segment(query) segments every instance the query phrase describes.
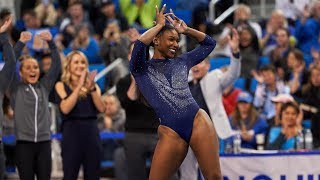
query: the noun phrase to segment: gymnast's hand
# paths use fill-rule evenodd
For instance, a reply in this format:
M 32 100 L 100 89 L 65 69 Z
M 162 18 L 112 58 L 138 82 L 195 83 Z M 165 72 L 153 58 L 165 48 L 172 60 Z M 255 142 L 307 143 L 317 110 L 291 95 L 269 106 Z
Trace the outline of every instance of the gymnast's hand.
M 170 14 L 166 14 L 164 13 L 166 8 L 166 4 L 165 3 L 159 12 L 158 6 L 156 6 L 156 20 L 155 24 L 158 25 L 164 26 L 165 25 L 166 17 L 167 16 Z
M 184 33 L 188 31 L 189 29 L 189 28 L 184 21 L 179 18 L 176 16 L 174 14 L 172 9 L 170 9 L 170 12 L 166 18 L 176 29 L 178 32 L 179 33 Z
M 240 52 L 239 45 L 239 36 L 237 30 L 234 28 L 230 29 L 232 30 L 232 36 L 228 36 L 228 41 L 230 48 L 231 46 L 232 53 L 234 53 L 235 54 Z

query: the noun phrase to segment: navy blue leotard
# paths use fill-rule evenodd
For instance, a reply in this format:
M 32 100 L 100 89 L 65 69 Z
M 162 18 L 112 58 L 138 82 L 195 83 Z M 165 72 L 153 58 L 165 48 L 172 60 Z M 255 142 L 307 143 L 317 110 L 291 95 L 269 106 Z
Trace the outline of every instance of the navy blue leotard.
M 216 43 L 211 37 L 206 36 L 204 40 L 200 42 L 200 46 L 189 52 L 183 54 L 173 59 L 148 59 L 149 55 L 149 47 L 140 41 L 139 40 L 135 42 L 130 63 L 130 70 L 134 77 L 140 91 L 155 111 L 160 120 L 160 124 L 169 127 L 179 134 L 188 144 L 189 142 L 192 131 L 193 124 L 195 116 L 199 109 L 199 106 L 193 98 L 188 85 L 188 74 L 190 69 L 195 65 L 199 63 L 209 55 L 215 47 Z

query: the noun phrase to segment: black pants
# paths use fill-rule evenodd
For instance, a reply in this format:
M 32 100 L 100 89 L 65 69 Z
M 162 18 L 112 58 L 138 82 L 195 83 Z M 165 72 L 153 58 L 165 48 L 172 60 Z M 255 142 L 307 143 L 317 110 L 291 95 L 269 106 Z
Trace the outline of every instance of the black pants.
M 100 174 L 101 149 L 101 142 L 96 122 L 91 121 L 87 122 L 84 119 L 79 121 L 72 121 L 64 122 L 62 132 L 62 157 L 64 177 L 65 180 L 76 180 L 78 176 L 79 170 L 81 165 L 83 165 L 84 177 L 85 180 L 99 180 Z
M 36 175 L 38 180 L 50 180 L 51 172 L 51 141 L 46 141 L 34 143 L 34 142 L 21 141 L 17 141 L 16 148 L 16 162 L 20 178 L 20 179 L 25 180 L 34 180 Z
M 149 159 L 151 160 L 158 140 L 158 136 L 156 133 L 152 134 L 142 133 L 133 133 L 127 132 L 125 136 L 124 142 L 125 154 L 127 161 L 128 178 L 131 180 L 147 180 L 146 164 L 146 160 Z

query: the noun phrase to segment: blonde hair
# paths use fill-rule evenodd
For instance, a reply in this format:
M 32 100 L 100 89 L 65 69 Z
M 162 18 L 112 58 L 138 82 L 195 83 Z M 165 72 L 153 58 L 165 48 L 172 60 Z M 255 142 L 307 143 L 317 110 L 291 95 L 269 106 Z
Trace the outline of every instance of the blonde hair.
M 70 66 L 72 59 L 74 55 L 78 55 L 82 57 L 81 58 L 85 60 L 87 68 L 88 66 L 88 60 L 84 53 L 80 52 L 82 51 L 75 50 L 71 52 L 66 56 L 66 59 L 63 64 L 62 74 L 61 77 L 61 81 L 68 85 L 68 86 L 72 88 L 71 79 Z M 79 95 L 81 97 L 86 97 L 88 90 L 85 90 L 81 88 L 81 92 L 80 90 Z

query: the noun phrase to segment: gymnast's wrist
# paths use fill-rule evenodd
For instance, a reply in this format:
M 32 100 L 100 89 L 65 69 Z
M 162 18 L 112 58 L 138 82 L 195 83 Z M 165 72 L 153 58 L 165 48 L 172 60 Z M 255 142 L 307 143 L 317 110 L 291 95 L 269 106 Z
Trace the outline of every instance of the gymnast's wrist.
M 90 89 L 90 93 L 96 92 L 97 89 L 95 85 L 94 87 Z

